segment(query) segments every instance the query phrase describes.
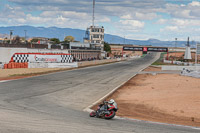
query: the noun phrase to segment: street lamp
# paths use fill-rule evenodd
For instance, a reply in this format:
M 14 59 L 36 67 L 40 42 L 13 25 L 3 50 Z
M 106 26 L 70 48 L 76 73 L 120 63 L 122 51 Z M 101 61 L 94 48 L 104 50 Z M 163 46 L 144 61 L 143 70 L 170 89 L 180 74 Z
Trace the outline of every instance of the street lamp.
M 176 54 L 177 42 L 177 38 L 175 38 L 175 61 L 176 59 Z
M 13 34 L 13 30 L 10 30 L 10 45 L 11 43 L 12 36 Z
M 25 45 L 26 43 L 26 36 L 27 30 L 24 30 L 25 34 Z

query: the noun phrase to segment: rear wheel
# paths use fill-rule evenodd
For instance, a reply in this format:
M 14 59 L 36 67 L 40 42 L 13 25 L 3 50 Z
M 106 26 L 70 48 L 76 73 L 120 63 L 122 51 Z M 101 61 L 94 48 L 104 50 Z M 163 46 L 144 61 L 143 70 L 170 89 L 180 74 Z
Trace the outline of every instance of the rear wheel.
M 115 111 L 111 110 L 113 111 L 110 111 L 110 114 L 106 114 L 105 117 L 105 119 L 112 119 L 115 115 Z

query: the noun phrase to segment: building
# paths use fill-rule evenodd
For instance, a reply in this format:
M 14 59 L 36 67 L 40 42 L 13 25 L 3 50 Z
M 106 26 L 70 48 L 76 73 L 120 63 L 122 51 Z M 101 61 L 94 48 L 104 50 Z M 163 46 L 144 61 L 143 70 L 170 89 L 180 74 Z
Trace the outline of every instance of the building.
M 4 41 L 4 39 L 2 38 L 0 38 L 0 43 L 3 43 Z
M 50 40 L 49 38 L 41 37 L 35 37 L 29 40 L 30 41 L 34 40 L 34 43 L 37 44 L 47 44 L 51 41 Z M 35 42 L 36 41 L 38 42 Z
M 69 53 L 73 56 L 75 61 L 80 61 L 93 60 L 100 59 L 101 57 L 101 49 L 96 48 L 92 48 L 90 43 L 86 43 L 74 42 L 70 42 L 70 44 L 69 49 L 70 47 Z
M 102 26 L 103 27 L 95 26 L 89 26 L 91 27 L 87 28 L 84 40 L 85 43 L 89 43 L 95 46 L 97 46 L 101 48 L 102 49 L 103 49 L 104 41 L 104 27 Z
M 4 38 L 0 38 L 0 43 L 6 43 L 11 40 L 6 37 Z
M 101 50 L 86 49 L 70 49 L 69 52 L 74 58 L 74 61 L 85 61 L 94 60 L 101 59 Z
M 76 47 L 89 48 L 91 47 L 89 43 L 85 43 L 77 42 L 70 42 L 69 46 L 70 44 L 70 49 L 74 49 L 72 48 Z

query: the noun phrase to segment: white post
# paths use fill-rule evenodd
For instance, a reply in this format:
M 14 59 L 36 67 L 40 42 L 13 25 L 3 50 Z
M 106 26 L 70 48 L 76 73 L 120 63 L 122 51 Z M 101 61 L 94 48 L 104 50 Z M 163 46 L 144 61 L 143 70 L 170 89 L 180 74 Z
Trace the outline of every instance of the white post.
M 195 62 L 195 67 L 197 64 L 197 42 L 196 44 L 196 49 Z

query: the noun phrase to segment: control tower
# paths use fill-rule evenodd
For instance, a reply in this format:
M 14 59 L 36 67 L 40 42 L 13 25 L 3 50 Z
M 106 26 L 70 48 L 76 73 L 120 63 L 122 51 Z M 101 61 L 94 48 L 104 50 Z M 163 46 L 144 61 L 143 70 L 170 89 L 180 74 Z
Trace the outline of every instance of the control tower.
M 93 15 L 92 22 L 92 26 L 88 27 L 85 34 L 84 42 L 86 43 L 90 43 L 92 47 L 100 47 L 102 50 L 103 52 L 104 42 L 104 27 L 102 26 L 95 26 L 95 22 L 94 24 L 95 20 L 95 0 L 93 0 Z

